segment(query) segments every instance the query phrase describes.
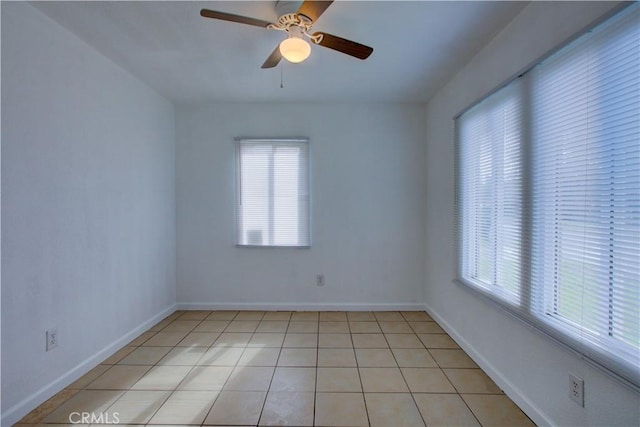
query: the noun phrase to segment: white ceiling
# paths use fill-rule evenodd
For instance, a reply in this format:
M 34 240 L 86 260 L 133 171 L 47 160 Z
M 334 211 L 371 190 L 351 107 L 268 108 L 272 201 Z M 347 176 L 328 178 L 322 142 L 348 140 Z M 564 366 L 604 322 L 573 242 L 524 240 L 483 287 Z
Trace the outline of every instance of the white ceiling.
M 214 1 L 202 2 L 182 1 L 90 2 L 34 2 L 34 6 L 171 100 L 181 103 L 210 101 L 227 102 L 424 102 L 525 6 L 526 2 L 442 1 L 336 1 L 318 20 L 313 29 L 350 39 L 375 48 L 369 60 L 362 61 L 319 46 L 312 46 L 311 58 L 300 64 L 283 63 L 284 89 L 280 88 L 280 67 L 263 71 L 260 67 L 285 34 L 246 25 L 202 18 L 199 14 L 201 7 L 273 21 L 277 20 L 274 1 Z

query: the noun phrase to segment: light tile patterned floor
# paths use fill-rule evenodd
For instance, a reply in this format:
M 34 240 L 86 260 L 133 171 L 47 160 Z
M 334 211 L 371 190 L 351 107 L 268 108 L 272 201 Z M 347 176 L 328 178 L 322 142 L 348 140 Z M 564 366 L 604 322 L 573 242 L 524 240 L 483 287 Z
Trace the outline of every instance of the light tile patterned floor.
M 93 413 L 99 421 L 133 425 L 249 425 L 342 426 L 533 426 L 527 417 L 425 312 L 313 312 L 181 311 L 174 313 L 144 333 L 78 380 L 26 416 L 19 424 L 82 424 L 82 413 Z

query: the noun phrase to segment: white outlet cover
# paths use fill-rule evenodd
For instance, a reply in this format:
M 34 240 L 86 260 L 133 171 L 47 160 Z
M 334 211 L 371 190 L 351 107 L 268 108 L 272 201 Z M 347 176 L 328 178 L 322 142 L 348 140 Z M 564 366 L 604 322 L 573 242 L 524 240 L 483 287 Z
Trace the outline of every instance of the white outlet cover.
M 570 399 L 582 407 L 584 407 L 584 381 L 573 373 L 569 373 L 569 395 Z
M 58 335 L 57 328 L 53 328 L 46 331 L 46 351 L 50 351 L 58 346 Z

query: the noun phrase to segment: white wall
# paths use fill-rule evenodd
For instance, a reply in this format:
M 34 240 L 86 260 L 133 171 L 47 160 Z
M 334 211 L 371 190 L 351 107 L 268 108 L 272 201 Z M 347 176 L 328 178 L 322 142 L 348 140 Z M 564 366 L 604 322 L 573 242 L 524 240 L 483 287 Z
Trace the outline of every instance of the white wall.
M 585 363 L 575 356 L 501 311 L 472 292 L 452 283 L 453 272 L 454 134 L 453 117 L 476 100 L 522 70 L 532 62 L 614 7 L 616 3 L 566 2 L 533 2 L 429 101 L 427 113 L 427 157 L 426 288 L 425 301 L 429 309 L 507 392 L 539 425 L 586 426 L 640 425 L 640 399 L 638 394 Z M 568 399 L 568 371 L 573 372 L 585 380 L 585 408 L 579 407 Z
M 175 304 L 175 248 L 174 109 L 170 103 L 26 3 L 2 3 L 2 403 L 3 425 L 11 422 L 69 382 L 146 324 Z M 45 329 L 58 328 L 59 348 L 45 353 Z
M 187 307 L 209 307 L 318 308 L 417 307 L 423 301 L 424 217 L 424 107 L 411 105 L 350 105 L 278 104 L 226 105 L 178 107 L 176 127 L 177 223 L 178 245 L 178 302 Z M 313 243 L 310 249 L 242 248 L 235 247 L 235 148 L 233 139 L 238 136 L 261 137 L 308 136 L 311 144 L 312 231 Z M 325 275 L 326 286 L 315 287 L 315 276 L 321 273 Z

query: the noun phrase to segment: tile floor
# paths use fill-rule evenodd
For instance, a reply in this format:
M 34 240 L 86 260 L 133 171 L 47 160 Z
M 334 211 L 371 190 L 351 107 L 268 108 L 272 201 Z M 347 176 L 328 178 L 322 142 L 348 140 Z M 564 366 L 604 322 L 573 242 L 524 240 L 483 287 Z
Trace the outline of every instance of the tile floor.
M 249 425 L 342 426 L 533 426 L 529 419 L 425 312 L 314 312 L 178 311 L 163 320 L 26 416 L 18 425 L 47 424 L 96 424 L 117 422 L 121 425 Z M 94 414 L 95 419 L 82 419 L 82 413 Z

